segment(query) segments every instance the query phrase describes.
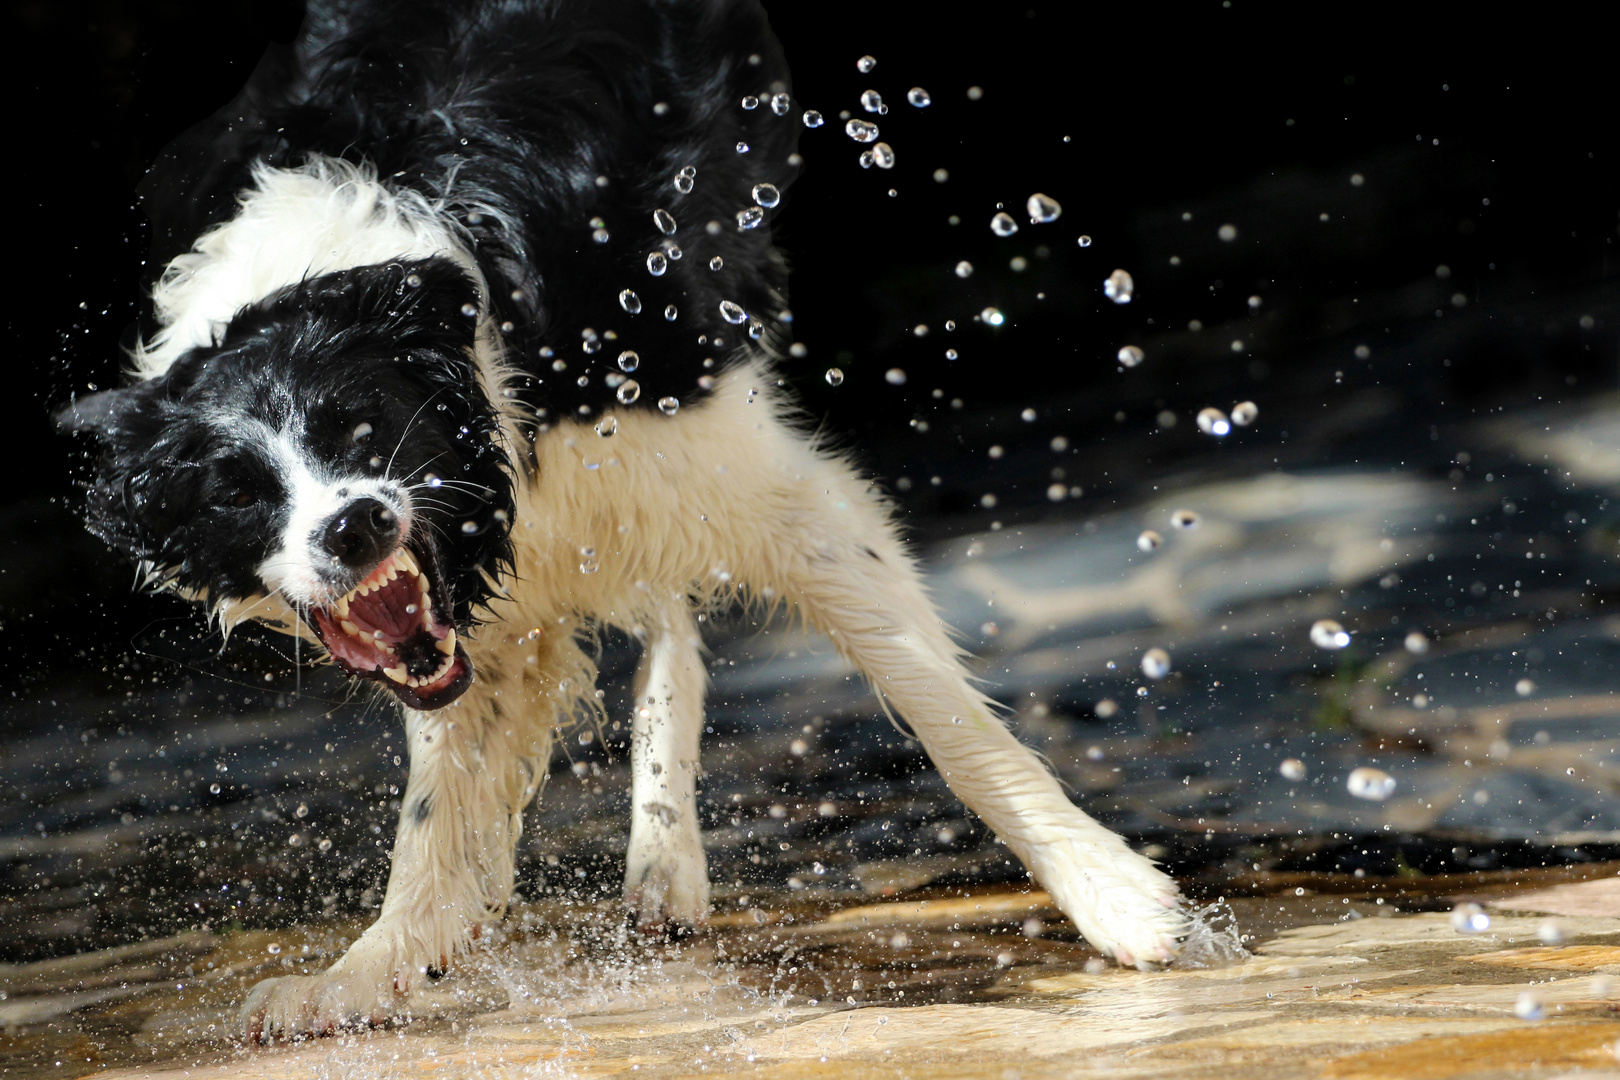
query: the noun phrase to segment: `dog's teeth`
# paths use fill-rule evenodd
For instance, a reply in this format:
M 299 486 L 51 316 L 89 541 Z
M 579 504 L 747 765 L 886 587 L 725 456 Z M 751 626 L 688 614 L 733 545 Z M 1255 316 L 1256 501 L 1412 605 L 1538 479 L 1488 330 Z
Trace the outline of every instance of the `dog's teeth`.
M 355 637 L 363 637 L 357 625 L 346 619 L 340 621 L 340 625 L 346 634 Z
M 340 617 L 346 617 L 349 612 L 349 600 L 346 596 L 339 599 L 334 606 L 334 610 L 338 613 Z
M 435 645 L 437 649 L 448 656 L 454 657 L 456 646 L 456 635 L 453 628 L 445 638 L 436 640 Z
M 413 688 L 422 686 L 422 680 L 418 677 L 412 676 L 406 683 Z
M 391 656 L 396 655 L 396 651 L 393 646 L 386 642 L 379 640 L 375 644 L 379 650 Z
M 406 667 L 402 664 L 395 667 L 383 669 L 383 674 L 393 681 L 402 685 L 406 683 L 408 676 Z
M 396 563 L 408 570 L 415 575 L 420 576 L 420 567 L 412 553 L 407 549 L 401 549 L 395 556 Z

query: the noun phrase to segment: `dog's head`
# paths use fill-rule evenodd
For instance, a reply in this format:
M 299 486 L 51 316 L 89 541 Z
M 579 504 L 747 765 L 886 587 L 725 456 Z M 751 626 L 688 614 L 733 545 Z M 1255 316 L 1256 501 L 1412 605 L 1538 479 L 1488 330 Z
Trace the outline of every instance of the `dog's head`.
M 97 435 L 101 447 L 88 488 L 89 529 L 148 568 L 155 580 L 243 617 L 294 610 L 347 673 L 379 681 L 409 706 L 430 710 L 450 704 L 470 685 L 474 672 L 457 634 L 490 598 L 491 580 L 508 568 L 512 478 L 497 408 L 475 355 L 480 299 L 467 273 L 445 258 L 362 267 L 313 278 L 284 289 L 238 312 L 211 347 L 191 349 L 156 378 L 78 400 L 58 416 L 64 427 Z

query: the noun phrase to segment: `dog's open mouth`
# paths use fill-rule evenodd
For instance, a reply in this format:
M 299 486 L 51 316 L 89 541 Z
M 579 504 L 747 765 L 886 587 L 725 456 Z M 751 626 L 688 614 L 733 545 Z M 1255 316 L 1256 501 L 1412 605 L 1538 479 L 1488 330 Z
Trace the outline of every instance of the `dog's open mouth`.
M 379 564 L 360 584 L 329 607 L 311 610 L 310 622 L 335 662 L 352 676 L 381 681 L 412 709 L 431 710 L 450 704 L 472 683 L 472 665 L 458 640 L 448 595 L 430 553 L 420 556 L 403 545 Z

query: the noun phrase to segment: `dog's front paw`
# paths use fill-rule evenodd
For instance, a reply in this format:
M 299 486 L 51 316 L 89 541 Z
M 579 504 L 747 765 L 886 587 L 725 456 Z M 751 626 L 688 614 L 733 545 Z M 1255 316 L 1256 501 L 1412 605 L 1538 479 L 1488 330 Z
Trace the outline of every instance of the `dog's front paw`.
M 1122 965 L 1148 970 L 1176 958 L 1180 940 L 1188 931 L 1188 919 L 1181 906 L 1178 884 L 1150 861 L 1116 840 L 1105 846 L 1079 841 L 1049 845 L 1034 861 L 1041 865 L 1035 874 L 1089 942 Z
M 705 855 L 696 828 L 690 836 L 678 840 L 679 833 L 667 834 L 663 844 L 634 844 L 628 852 L 625 885 L 625 901 L 637 925 L 648 930 L 691 931 L 707 924 L 709 911 L 709 888 Z
M 262 980 L 251 990 L 239 1013 L 240 1028 L 250 1041 L 264 1043 L 285 1039 L 332 1034 L 344 1029 L 379 1025 L 405 1014 L 412 972 L 399 970 L 391 951 L 363 938 L 329 970 L 316 976 L 287 976 Z

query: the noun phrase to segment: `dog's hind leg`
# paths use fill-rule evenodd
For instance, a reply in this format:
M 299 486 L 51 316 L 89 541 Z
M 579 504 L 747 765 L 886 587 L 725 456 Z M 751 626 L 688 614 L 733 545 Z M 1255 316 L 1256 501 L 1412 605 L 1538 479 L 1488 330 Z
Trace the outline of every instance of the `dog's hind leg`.
M 804 464 L 796 507 L 760 540 L 767 577 L 863 671 L 878 694 L 904 717 L 951 788 L 1009 846 L 1091 943 L 1123 964 L 1145 967 L 1172 958 L 1183 925 L 1175 882 L 1072 804 L 1044 765 L 1007 730 L 987 698 L 971 686 L 958 649 L 926 595 L 919 574 L 876 495 L 837 462 L 819 459 Z
M 258 1040 L 326 1033 L 343 1027 L 378 1023 L 407 1012 L 411 987 L 443 971 L 505 909 L 513 887 L 515 845 L 521 834 L 523 809 L 541 787 L 548 762 L 556 708 L 543 698 L 524 700 L 522 677 L 502 679 L 486 670 L 481 682 L 456 705 L 433 713 L 404 712 L 411 770 L 402 802 L 386 895 L 378 918 L 331 968 L 319 975 L 272 978 L 256 985 L 239 1013 L 246 1034 Z
M 706 675 L 700 656 L 701 642 L 687 598 L 675 595 L 658 610 L 648 629 L 645 651 L 636 678 L 632 717 L 632 812 L 624 888 L 625 900 L 640 926 L 692 928 L 708 922 L 709 884 L 697 814 L 696 795 Z

